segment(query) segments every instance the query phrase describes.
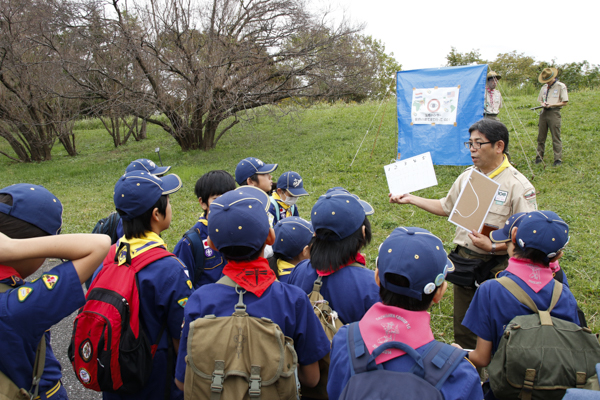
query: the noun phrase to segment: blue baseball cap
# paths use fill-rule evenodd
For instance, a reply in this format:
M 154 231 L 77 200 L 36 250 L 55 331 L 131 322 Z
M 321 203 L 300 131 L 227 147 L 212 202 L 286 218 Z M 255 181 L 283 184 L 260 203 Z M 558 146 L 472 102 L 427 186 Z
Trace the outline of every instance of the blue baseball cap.
M 244 185 L 249 177 L 253 176 L 255 174 L 267 174 L 272 172 L 276 170 L 279 164 L 265 164 L 260 160 L 251 156 L 240 161 L 236 167 L 235 174 L 235 179 L 238 185 Z
M 334 192 L 344 192 L 356 198 L 364 209 L 365 215 L 369 216 L 370 215 L 374 214 L 374 209 L 369 203 L 365 201 L 360 199 L 357 195 L 353 194 L 344 188 L 342 187 L 333 187 L 335 188 L 328 189 L 326 193 L 327 194 Z
M 545 211 L 533 211 L 528 213 L 520 224 L 515 237 L 517 245 L 522 249 L 531 248 L 542 251 L 550 259 L 554 257 L 565 247 L 569 240 L 569 227 L 557 214 L 551 211 L 543 210 Z
M 520 212 L 515 214 L 514 214 L 507 220 L 502 229 L 500 229 L 490 232 L 490 238 L 492 242 L 497 243 L 504 243 L 508 242 L 512 240 L 511 232 L 514 227 L 518 227 L 523 220 L 523 216 L 527 215 L 527 212 Z
M 292 259 L 299 255 L 310 242 L 314 234 L 314 232 L 311 223 L 299 217 L 292 216 L 280 220 L 274 227 L 276 238 L 275 242 L 272 247 L 274 252 L 283 255 L 287 260 Z
M 363 224 L 367 211 L 362 204 L 366 204 L 372 213 L 373 209 L 369 204 L 361 200 L 356 196 L 345 190 L 330 190 L 327 193 L 319 198 L 311 211 L 311 222 L 315 231 L 322 229 L 328 229 L 334 232 L 338 237 L 341 240 L 351 235 L 359 229 Z
M 146 171 L 134 171 L 125 174 L 119 178 L 114 189 L 114 202 L 123 220 L 131 220 L 141 215 L 154 206 L 162 195 L 168 195 L 176 192 L 181 188 L 182 184 L 181 180 L 178 176 L 174 174 L 158 177 Z
M 414 227 L 399 227 L 392 232 L 381 245 L 376 263 L 381 284 L 384 288 L 398 294 L 421 300 L 423 294 L 431 294 L 445 281 L 447 273 L 454 272 L 454 266 L 447 256 L 441 240 L 425 229 Z M 403 276 L 409 281 L 409 287 L 401 287 L 388 282 L 386 274 L 394 274 Z
M 269 196 L 262 190 L 253 186 L 244 186 L 228 192 L 213 201 L 210 206 L 210 216 L 208 224 L 209 237 L 217 249 L 233 246 L 245 246 L 257 251 L 261 249 L 267 238 L 271 226 L 267 213 L 270 203 Z
M 0 190 L 0 194 L 6 194 L 12 196 L 12 206 L 4 203 L 0 203 L 0 212 L 26 222 L 35 226 L 45 232 L 52 235 L 56 235 L 60 233 L 62 225 L 62 218 L 63 208 L 61 202 L 52 193 L 42 186 L 25 183 L 10 185 Z
M 289 171 L 282 174 L 279 178 L 277 182 L 277 189 L 287 190 L 292 196 L 304 196 L 309 194 L 303 187 L 303 181 L 300 175 L 296 172 L 292 171 Z
M 137 171 L 145 171 L 150 173 L 154 175 L 160 176 L 164 174 L 170 170 L 171 166 L 158 167 L 152 160 L 146 159 L 138 159 L 131 162 L 126 169 L 126 173 Z

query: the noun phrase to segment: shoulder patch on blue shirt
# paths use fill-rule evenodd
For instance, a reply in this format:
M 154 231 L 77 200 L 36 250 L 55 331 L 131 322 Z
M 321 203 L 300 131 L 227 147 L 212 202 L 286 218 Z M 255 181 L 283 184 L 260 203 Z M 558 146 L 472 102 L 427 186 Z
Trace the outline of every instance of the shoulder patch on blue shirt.
M 43 281 L 48 290 L 52 290 L 58 282 L 59 276 L 55 275 L 43 275 L 42 278 Z
M 17 289 L 18 293 L 18 298 L 19 302 L 24 302 L 29 296 L 32 293 L 33 289 L 33 288 L 27 286 L 23 286 Z
M 177 301 L 178 304 L 183 308 L 185 308 L 186 303 L 187 305 L 188 298 L 186 297 L 184 298 L 183 298 Z

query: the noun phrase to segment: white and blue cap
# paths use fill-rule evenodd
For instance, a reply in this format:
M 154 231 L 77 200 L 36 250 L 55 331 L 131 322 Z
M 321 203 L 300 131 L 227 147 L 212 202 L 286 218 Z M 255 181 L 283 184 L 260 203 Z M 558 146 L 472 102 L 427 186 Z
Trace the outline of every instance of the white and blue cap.
M 490 232 L 490 238 L 492 242 L 497 243 L 504 243 L 508 242 L 512 240 L 512 229 L 519 226 L 527 212 L 520 212 L 515 214 L 514 214 L 507 220 L 502 229 L 500 229 Z
M 381 245 L 376 263 L 381 284 L 384 288 L 398 294 L 421 300 L 423 294 L 428 295 L 432 293 L 445 281 L 447 274 L 454 271 L 454 266 L 447 256 L 441 240 L 425 229 L 414 227 L 399 227 L 392 232 Z M 393 274 L 405 277 L 409 283 L 409 287 L 401 287 L 387 281 L 386 274 Z
M 126 169 L 126 173 L 137 171 L 145 171 L 157 176 L 160 176 L 168 172 L 171 168 L 171 166 L 164 166 L 158 167 L 152 160 L 146 159 L 138 159 L 131 162 Z
M 304 196 L 310 194 L 303 188 L 303 180 L 297 172 L 289 171 L 282 174 L 279 178 L 277 182 L 277 189 L 287 190 L 292 196 Z
M 569 227 L 557 214 L 551 211 L 532 211 L 523 217 L 518 229 L 515 237 L 517 245 L 522 249 L 531 248 L 539 250 L 546 254 L 548 259 L 554 258 L 567 244 L 569 240 Z
M 262 190 L 253 186 L 244 186 L 228 192 L 213 201 L 210 206 L 210 216 L 208 224 L 209 237 L 217 249 L 233 246 L 245 246 L 257 251 L 261 249 L 267 238 L 271 226 L 267 213 L 270 203 L 269 196 Z
M 25 183 L 10 185 L 0 190 L 0 194 L 6 194 L 12 196 L 12 206 L 4 203 L 0 203 L 0 212 L 31 224 L 51 235 L 56 235 L 60 233 L 62 225 L 62 218 L 63 208 L 61 202 L 50 192 L 42 186 Z
M 267 174 L 272 172 L 276 170 L 279 164 L 266 164 L 260 160 L 251 156 L 240 161 L 236 167 L 235 174 L 235 179 L 238 185 L 244 185 L 249 178 L 255 174 Z
M 342 240 L 356 232 L 363 224 L 366 215 L 369 215 L 362 204 L 366 203 L 372 214 L 373 208 L 361 199 L 345 190 L 338 190 L 334 188 L 327 191 L 325 195 L 321 196 L 311 210 L 311 222 L 315 231 L 322 229 L 328 229 L 334 232 L 337 236 L 337 240 Z
M 181 188 L 182 184 L 181 180 L 176 174 L 170 174 L 162 177 L 158 177 L 146 171 L 134 171 L 125 174 L 119 178 L 114 189 L 114 201 L 116 208 L 121 216 L 125 220 L 131 220 L 141 215 L 153 207 L 162 195 L 168 195 L 176 192 Z
M 274 227 L 276 238 L 275 242 L 272 247 L 274 252 L 283 255 L 287 260 L 292 259 L 299 255 L 310 242 L 314 235 L 314 231 L 312 227 L 311 223 L 299 217 L 292 216 L 280 220 Z

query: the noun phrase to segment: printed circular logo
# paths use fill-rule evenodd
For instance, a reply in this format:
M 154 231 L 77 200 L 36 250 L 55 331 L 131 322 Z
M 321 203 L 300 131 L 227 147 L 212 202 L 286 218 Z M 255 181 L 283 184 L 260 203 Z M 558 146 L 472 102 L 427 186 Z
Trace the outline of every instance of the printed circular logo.
M 427 109 L 431 112 L 438 112 L 441 106 L 440 102 L 436 99 L 433 99 L 429 101 L 427 105 Z
M 205 248 L 205 256 L 208 258 L 212 256 L 213 254 L 213 250 L 210 248 Z
M 435 285 L 438 287 L 442 285 L 445 279 L 445 274 L 438 274 L 435 280 Z
M 91 378 L 90 373 L 89 375 L 88 371 L 83 368 L 82 367 L 79 371 L 79 376 L 81 380 L 84 384 L 88 384 L 90 382 Z
M 431 282 L 424 287 L 424 293 L 428 295 L 434 292 L 436 288 L 436 287 L 435 283 Z
M 92 356 L 93 352 L 93 348 L 90 340 L 86 339 L 80 346 L 79 350 L 80 356 L 83 360 L 85 363 L 89 362 Z

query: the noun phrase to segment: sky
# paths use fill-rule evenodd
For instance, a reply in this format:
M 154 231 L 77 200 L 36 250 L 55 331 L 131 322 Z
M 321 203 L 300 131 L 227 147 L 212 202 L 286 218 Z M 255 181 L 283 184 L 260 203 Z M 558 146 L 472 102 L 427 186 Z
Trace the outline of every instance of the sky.
M 494 60 L 498 54 L 516 51 L 532 57 L 537 61 L 550 61 L 554 59 L 557 64 L 586 61 L 592 64 L 600 64 L 600 33 L 598 29 L 598 16 L 600 12 L 600 2 L 596 0 L 565 0 L 561 1 L 505 0 L 487 2 L 468 0 L 451 1 L 447 0 L 329 0 L 339 18 L 344 12 L 352 21 L 366 23 L 364 33 L 382 41 L 388 54 L 392 52 L 404 70 L 441 67 L 446 64 L 446 56 L 453 46 L 462 54 L 478 48 L 483 59 Z

